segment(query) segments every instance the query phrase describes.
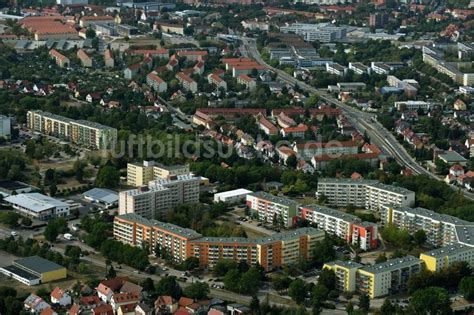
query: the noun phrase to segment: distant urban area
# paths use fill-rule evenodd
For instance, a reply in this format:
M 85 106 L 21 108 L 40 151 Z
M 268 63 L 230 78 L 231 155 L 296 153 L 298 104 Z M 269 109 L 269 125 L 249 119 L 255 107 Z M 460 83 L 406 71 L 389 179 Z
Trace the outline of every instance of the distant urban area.
M 220 0 L 176 0 L 167 2 L 143 0 L 47 0 L 0 1 L 0 314 L 71 315 L 309 315 L 322 314 L 431 315 L 474 314 L 474 0 L 296 0 L 292 1 Z

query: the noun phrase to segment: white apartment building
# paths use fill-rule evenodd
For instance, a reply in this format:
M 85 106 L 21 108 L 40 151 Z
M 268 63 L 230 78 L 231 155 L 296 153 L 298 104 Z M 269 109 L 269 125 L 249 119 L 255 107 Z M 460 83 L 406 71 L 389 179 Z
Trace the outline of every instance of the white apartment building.
M 462 220 L 452 216 L 444 214 L 440 214 L 430 210 L 418 207 L 412 208 L 401 206 L 393 206 L 387 205 L 380 208 L 381 225 L 392 224 L 398 228 L 402 228 L 407 229 L 411 235 L 420 229 L 425 231 L 428 243 L 434 246 L 446 246 L 458 243 L 469 246 L 474 246 L 474 223 Z
M 368 74 L 370 70 L 370 68 L 362 63 L 358 62 L 350 62 L 348 68 L 354 72 L 356 74 L 360 75 L 364 74 Z
M 346 38 L 347 30 L 345 27 L 340 27 L 334 26 L 329 23 L 310 24 L 300 23 L 293 23 L 292 25 L 279 27 L 282 33 L 293 33 L 299 35 L 303 37 L 305 41 L 318 41 L 326 43 L 331 42 L 344 40 Z
M 343 76 L 346 74 L 347 70 L 347 68 L 337 63 L 326 63 L 326 72 L 330 73 L 328 74 L 333 74 L 339 76 Z
M 4 116 L 5 115 L 0 115 L 0 138 L 4 138 L 7 139 L 11 137 L 11 121 L 10 117 Z
M 166 92 L 167 88 L 167 83 L 160 77 L 158 75 L 156 71 L 152 71 L 147 75 L 146 80 L 148 86 L 152 87 L 155 91 L 159 93 Z
M 199 178 L 191 174 L 172 176 L 167 179 L 157 179 L 149 182 L 147 186 L 140 187 L 136 189 L 119 192 L 119 214 L 135 213 L 146 218 L 159 218 L 166 214 L 166 212 L 179 204 L 188 203 L 195 203 L 199 201 L 199 186 L 200 182 Z
M 291 226 L 293 223 L 293 218 L 295 218 L 298 205 L 296 201 L 287 198 L 275 196 L 261 191 L 246 195 L 246 202 L 251 211 L 256 212 L 260 221 L 271 223 L 273 223 L 275 219 L 285 226 Z
M 323 230 L 329 234 L 334 235 L 345 240 L 348 243 L 354 245 L 359 245 L 360 249 L 367 250 L 377 247 L 378 243 L 377 238 L 377 225 L 374 223 L 364 222 L 356 216 L 337 210 L 317 205 L 307 205 L 299 207 L 298 212 L 298 217 L 305 219 L 315 224 L 318 228 Z
M 372 180 L 357 180 L 329 178 L 323 178 L 318 181 L 317 197 L 324 196 L 328 199 L 328 204 L 339 207 L 346 207 L 349 203 L 357 207 L 375 210 L 380 210 L 382 206 L 387 205 L 412 206 L 415 201 L 415 193 L 406 189 L 400 187 L 389 185 L 385 185 Z

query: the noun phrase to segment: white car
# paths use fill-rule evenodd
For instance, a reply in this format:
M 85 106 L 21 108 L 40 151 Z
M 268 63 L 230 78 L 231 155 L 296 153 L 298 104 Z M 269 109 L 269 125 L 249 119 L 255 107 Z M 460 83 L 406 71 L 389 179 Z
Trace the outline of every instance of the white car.
M 16 237 L 18 235 L 16 231 L 11 231 L 11 236 Z

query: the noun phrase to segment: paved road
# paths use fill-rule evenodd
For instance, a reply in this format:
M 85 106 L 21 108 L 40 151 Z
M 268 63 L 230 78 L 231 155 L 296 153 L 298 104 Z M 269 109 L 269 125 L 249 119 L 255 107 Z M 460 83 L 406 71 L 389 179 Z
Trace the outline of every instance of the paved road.
M 411 170 L 416 174 L 423 174 L 437 180 L 443 180 L 420 165 L 405 149 L 397 140 L 392 133 L 385 129 L 376 119 L 376 115 L 369 113 L 360 111 L 334 98 L 324 90 L 317 89 L 295 78 L 282 70 L 274 68 L 269 65 L 262 59 L 257 47 L 254 39 L 242 38 L 243 45 L 241 49 L 245 50 L 247 55 L 250 56 L 259 63 L 268 67 L 278 74 L 280 80 L 294 86 L 296 84 L 302 89 L 317 95 L 321 99 L 330 104 L 333 104 L 342 109 L 351 123 L 362 133 L 366 132 L 373 143 L 380 147 L 383 151 L 393 157 L 398 163 Z M 463 190 L 465 197 L 474 200 L 474 193 Z

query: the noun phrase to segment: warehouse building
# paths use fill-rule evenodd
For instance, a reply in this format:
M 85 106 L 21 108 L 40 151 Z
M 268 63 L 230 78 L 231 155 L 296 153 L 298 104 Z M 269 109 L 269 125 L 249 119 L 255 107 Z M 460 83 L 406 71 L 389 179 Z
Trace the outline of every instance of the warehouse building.
M 14 261 L 12 265 L 7 266 L 0 268 L 0 272 L 16 280 L 29 286 L 36 285 L 66 278 L 67 276 L 67 272 L 66 268 L 55 263 L 47 260 L 38 256 L 32 256 L 30 257 L 22 258 Z
M 103 205 L 108 209 L 118 205 L 118 199 L 119 201 L 118 193 L 114 191 L 108 189 L 100 188 L 94 188 L 90 190 L 83 193 L 83 198 L 91 202 L 96 203 Z
M 70 205 L 66 203 L 51 197 L 38 193 L 24 193 L 16 195 L 12 195 L 4 199 L 5 202 L 10 203 L 12 207 L 23 215 L 38 220 L 46 220 L 59 217 L 67 217 L 70 213 Z

